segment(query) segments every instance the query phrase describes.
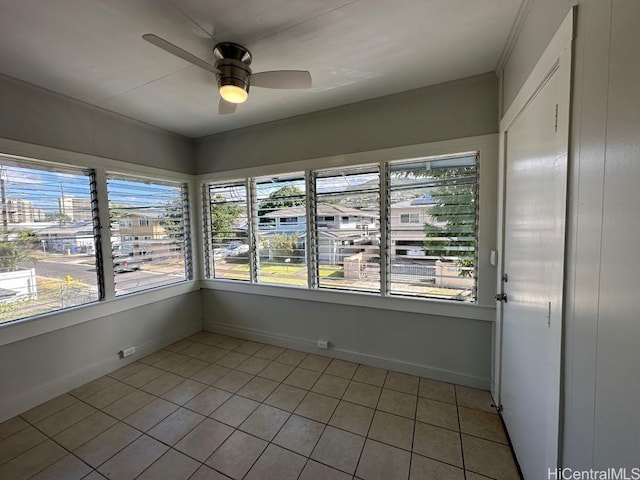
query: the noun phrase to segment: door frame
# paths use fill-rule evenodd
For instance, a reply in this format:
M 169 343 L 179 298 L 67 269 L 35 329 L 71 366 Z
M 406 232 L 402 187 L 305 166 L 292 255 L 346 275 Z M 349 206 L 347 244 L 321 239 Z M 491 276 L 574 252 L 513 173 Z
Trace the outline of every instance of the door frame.
M 511 126 L 544 85 L 549 77 L 554 74 L 561 76 L 560 87 L 562 91 L 561 98 L 566 99 L 565 103 L 559 105 L 557 125 L 559 134 L 565 136 L 567 143 L 567 154 L 569 150 L 569 132 L 570 124 L 572 55 L 577 7 L 573 6 L 567 15 L 507 111 L 500 120 L 498 182 L 498 225 L 497 238 L 498 258 L 496 284 L 496 292 L 502 292 L 502 279 L 504 272 L 505 214 L 506 172 L 506 158 L 508 131 Z M 503 302 L 496 302 L 496 320 L 494 326 L 494 344 L 492 393 L 497 405 L 501 406 L 502 378 Z M 562 371 L 560 390 L 562 396 Z M 560 411 L 560 424 L 562 421 L 562 411 Z M 570 193 L 567 189 L 567 202 Z M 564 312 L 564 304 L 560 310 Z

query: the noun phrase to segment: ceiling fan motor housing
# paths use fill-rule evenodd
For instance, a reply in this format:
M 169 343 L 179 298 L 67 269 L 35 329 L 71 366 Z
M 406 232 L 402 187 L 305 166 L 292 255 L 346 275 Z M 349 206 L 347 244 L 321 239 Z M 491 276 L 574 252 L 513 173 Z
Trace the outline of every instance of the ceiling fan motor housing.
M 218 77 L 218 88 L 227 85 L 233 85 L 241 88 L 248 92 L 249 90 L 249 78 L 252 72 L 250 66 L 252 59 L 251 53 L 245 48 L 240 45 L 230 42 L 224 42 L 216 45 L 213 50 L 216 60 L 215 67 L 221 71 Z

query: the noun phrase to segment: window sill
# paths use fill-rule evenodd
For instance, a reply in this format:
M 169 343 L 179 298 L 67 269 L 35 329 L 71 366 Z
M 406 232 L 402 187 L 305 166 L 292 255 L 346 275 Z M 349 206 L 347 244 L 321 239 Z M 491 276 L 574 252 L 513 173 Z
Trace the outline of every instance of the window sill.
M 201 281 L 201 288 L 206 289 L 286 298 L 291 299 L 330 303 L 354 306 L 433 315 L 491 322 L 495 322 L 495 307 L 467 303 L 428 299 L 399 297 L 393 296 L 383 297 L 379 295 L 362 292 L 345 292 L 325 289 L 311 290 L 304 288 L 255 284 L 225 280 L 216 280 L 210 279 Z
M 133 293 L 109 300 L 87 304 L 10 322 L 0 325 L 0 346 L 12 343 L 32 337 L 125 311 L 159 301 L 199 290 L 198 281 L 188 281 L 181 283 L 152 289 L 137 293 Z

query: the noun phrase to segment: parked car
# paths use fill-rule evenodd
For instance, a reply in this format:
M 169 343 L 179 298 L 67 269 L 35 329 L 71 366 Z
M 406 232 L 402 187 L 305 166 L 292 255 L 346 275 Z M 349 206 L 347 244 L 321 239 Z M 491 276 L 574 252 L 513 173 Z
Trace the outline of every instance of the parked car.
M 113 258 L 114 273 L 118 273 L 129 272 L 140 270 L 141 266 L 143 262 L 143 258 L 139 256 L 135 256 L 127 254 L 116 254 Z
M 249 245 L 240 243 L 232 243 L 227 246 L 228 254 L 230 256 L 236 256 L 240 255 L 249 251 Z

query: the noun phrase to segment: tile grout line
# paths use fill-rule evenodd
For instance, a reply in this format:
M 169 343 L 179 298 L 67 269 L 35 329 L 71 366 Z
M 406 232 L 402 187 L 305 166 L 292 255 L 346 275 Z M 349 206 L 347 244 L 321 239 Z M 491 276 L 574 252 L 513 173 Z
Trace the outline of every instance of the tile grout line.
M 463 445 L 462 440 L 462 430 L 460 418 L 460 407 L 458 401 L 457 389 L 454 385 L 454 396 L 456 411 L 456 418 L 457 418 L 460 447 L 462 462 L 463 475 L 466 480 L 467 476 L 467 472 Z
M 229 350 L 229 343 L 224 347 L 219 346 L 231 339 L 235 340 L 235 337 L 222 336 L 216 343 L 206 343 L 197 339 L 191 340 L 191 336 L 181 340 L 171 345 L 182 343 L 182 347 L 176 350 L 170 349 L 170 345 L 135 361 L 144 366 L 120 378 L 110 376 L 119 370 L 129 367 L 133 362 L 103 376 L 117 383 L 131 387 L 133 391 L 127 393 L 99 408 L 78 397 L 69 392 L 65 393 L 75 400 L 72 404 L 54 412 L 39 420 L 40 422 L 79 402 L 80 402 L 96 410 L 88 416 L 66 427 L 55 435 L 57 435 L 85 420 L 96 413 L 99 412 L 114 419 L 116 423 L 121 423 L 141 433 L 135 439 L 103 462 L 98 467 L 93 468 L 81 459 L 80 460 L 94 471 L 126 448 L 139 439 L 144 435 L 168 447 L 168 450 L 157 459 L 145 468 L 138 476 L 148 469 L 160 458 L 166 454 L 169 450 L 173 450 L 190 458 L 197 462 L 199 466 L 206 465 L 205 463 L 173 447 L 190 434 L 207 419 L 215 420 L 210 415 L 223 406 L 226 402 L 224 402 L 206 416 L 186 406 L 189 402 L 208 389 L 213 388 L 230 394 L 231 396 L 227 401 L 235 396 L 248 399 L 252 401 L 257 401 L 258 405 L 256 409 L 261 405 L 272 407 L 287 413 L 287 418 L 277 431 L 267 443 L 267 447 L 260 454 L 247 472 L 248 473 L 262 455 L 268 446 L 272 444 L 298 455 L 300 454 L 272 442 L 293 415 L 298 415 L 294 412 L 302 402 L 308 397 L 310 392 L 337 400 L 336 406 L 332 409 L 327 422 L 323 422 L 323 429 L 298 476 L 302 475 L 303 470 L 308 465 L 320 439 L 324 434 L 329 426 L 341 431 L 357 435 L 359 434 L 329 424 L 341 402 L 362 406 L 362 405 L 343 399 L 349 387 L 353 382 L 363 383 L 367 385 L 372 385 L 366 382 L 360 382 L 354 379 L 360 366 L 366 367 L 366 365 L 347 362 L 356 364 L 356 368 L 349 378 L 331 373 L 327 373 L 328 367 L 336 360 L 340 360 L 331 357 L 319 355 L 329 359 L 328 363 L 324 367 L 322 371 L 310 370 L 300 366 L 309 355 L 315 355 L 304 352 L 299 353 L 306 355 L 296 364 L 287 363 L 277 360 L 288 351 L 299 352 L 295 350 L 256 342 L 246 341 L 239 339 L 234 342 L 233 349 Z M 108 413 L 103 410 L 132 394 L 138 392 L 146 393 L 154 398 L 152 400 L 129 413 L 127 417 L 141 410 L 157 399 L 163 400 L 176 406 L 176 409 L 158 421 L 145 432 Z M 290 374 L 299 368 L 305 370 L 312 371 L 319 374 L 318 378 L 307 388 L 303 388 L 306 392 L 303 398 L 291 412 L 275 406 L 264 403 L 273 393 L 277 389 L 283 385 L 299 388 L 295 386 L 284 383 Z M 174 446 L 170 445 L 146 433 L 175 413 L 178 409 L 183 409 L 203 416 L 204 418 L 182 435 L 174 444 Z M 170 391 L 189 380 L 202 384 L 204 388 L 180 404 L 168 400 L 159 395 L 144 391 L 142 387 L 154 381 L 165 373 L 169 373 L 181 377 L 182 381 L 164 393 Z M 259 401 L 238 393 L 241 389 L 256 378 L 262 378 L 277 382 L 273 389 L 263 398 Z M 324 375 L 347 380 L 346 386 L 338 398 L 318 392 L 312 390 Z M 220 379 L 232 371 L 240 372 L 251 376 L 251 379 L 240 387 L 235 392 L 214 386 Z M 137 386 L 131 385 L 123 381 L 148 367 L 152 367 L 165 372 Z M 201 371 L 213 365 L 229 369 L 229 371 L 211 383 L 192 379 Z M 274 363 L 288 366 L 293 368 L 282 380 L 273 380 L 273 378 L 263 377 L 259 375 L 266 368 Z M 378 410 L 379 403 L 390 371 L 385 368 L 385 377 L 380 387 L 380 393 L 377 398 L 375 407 L 373 409 L 373 417 L 364 436 L 364 443 L 359 455 L 353 475 L 355 475 L 364 451 L 364 446 L 369 437 L 375 415 Z M 71 454 L 74 458 L 79 458 L 71 451 L 64 447 L 51 437 L 43 432 L 33 424 L 20 415 L 20 417 L 27 425 L 23 428 L 18 430 L 6 438 L 9 438 L 30 425 L 46 437 L 43 441 L 9 460 L 10 461 L 19 456 L 44 443 L 47 439 L 51 439 L 55 444 L 60 446 L 67 454 Z M 269 362 L 267 365 L 254 374 L 237 369 L 244 363 L 251 358 L 258 358 Z M 236 353 L 248 356 L 232 367 L 227 367 L 217 362 L 230 353 Z M 181 365 L 185 365 L 192 360 L 196 360 L 208 365 L 203 365 L 200 369 L 194 370 L 193 373 L 189 370 L 184 373 L 175 373 L 175 370 Z M 419 392 L 416 395 L 416 405 L 414 409 L 413 420 L 413 426 L 411 450 L 409 452 L 409 473 L 410 473 L 415 437 L 415 431 L 417 419 L 417 401 L 420 397 Z M 198 357 L 207 353 L 213 347 L 226 352 L 214 361 L 204 360 Z M 281 352 L 275 356 L 269 355 L 270 358 L 255 356 L 266 347 L 282 348 Z M 168 362 L 162 367 L 154 366 L 171 356 L 174 360 L 178 360 L 178 355 L 183 357 L 177 366 Z M 239 431 L 257 438 L 261 438 L 239 429 L 240 427 L 255 411 L 255 408 L 237 427 L 230 426 L 235 431 Z M 114 384 L 105 386 L 87 395 L 86 399 L 112 388 Z M 250 343 L 255 343 L 256 347 L 261 346 L 256 350 L 252 347 L 253 353 L 244 353 L 241 349 Z M 457 396 L 457 390 L 454 385 L 454 392 L 457 417 L 458 417 L 458 427 L 460 428 L 459 408 Z M 150 363 L 144 360 L 158 354 L 160 352 L 166 352 L 167 354 Z M 112 426 L 92 437 L 82 444 L 77 447 L 76 450 L 111 428 Z M 205 347 L 204 349 L 193 348 L 189 354 L 179 353 L 185 350 L 193 347 L 195 345 L 201 345 Z M 476 437 L 484 440 L 503 445 L 501 442 L 497 442 L 483 437 Z M 390 387 L 389 390 L 402 393 L 407 393 Z M 463 452 L 463 470 L 466 475 L 464 456 Z M 382 441 L 381 443 L 396 448 L 400 448 Z M 224 442 L 223 442 L 210 454 L 213 455 Z M 460 429 L 459 433 L 460 443 L 462 433 Z M 434 459 L 435 460 L 447 464 L 440 460 Z M 324 463 L 313 460 L 319 463 L 324 465 Z M 304 418 L 309 418 L 302 415 L 300 416 Z M 49 465 L 43 468 L 49 468 Z M 420 377 L 417 377 L 419 382 Z
M 408 477 L 411 477 L 411 469 L 413 465 L 414 452 L 415 434 L 418 420 L 417 415 L 418 406 L 420 395 L 419 397 L 420 389 L 420 377 L 418 377 L 418 383 L 416 393 L 416 405 L 414 411 L 413 428 L 411 445 L 411 449 L 409 459 L 409 468 Z
M 364 450 L 366 443 L 367 439 L 369 439 L 369 435 L 372 427 L 375 416 L 376 411 L 378 411 L 378 407 L 382 393 L 384 389 L 384 385 L 388 376 L 389 370 L 385 369 L 385 377 L 380 387 L 380 393 L 376 402 L 376 405 L 373 410 L 374 410 L 373 416 L 365 437 L 365 441 L 362 449 L 359 456 L 353 476 L 355 478 Z

